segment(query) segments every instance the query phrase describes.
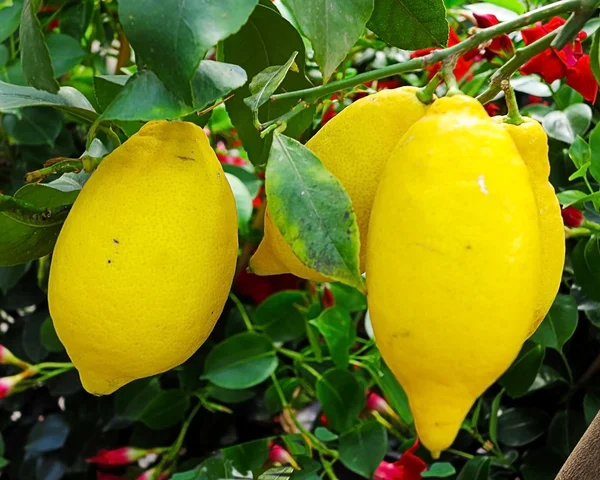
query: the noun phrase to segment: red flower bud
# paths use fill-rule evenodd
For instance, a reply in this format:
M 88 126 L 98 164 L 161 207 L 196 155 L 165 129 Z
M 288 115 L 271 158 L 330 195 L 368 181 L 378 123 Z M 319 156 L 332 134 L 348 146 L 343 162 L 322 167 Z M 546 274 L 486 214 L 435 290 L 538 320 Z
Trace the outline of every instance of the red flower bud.
M 96 474 L 96 480 L 128 480 L 125 478 L 120 476 L 116 476 L 111 474 L 99 471 L 97 471 Z
M 329 422 L 325 414 L 322 414 L 319 418 L 321 423 L 326 427 L 329 427 Z
M 377 412 L 381 414 L 387 415 L 397 419 L 398 416 L 384 398 L 379 395 L 375 393 L 371 393 L 367 392 L 366 408 Z
M 7 365 L 11 365 L 26 369 L 31 365 L 18 358 L 7 348 L 0 344 L 0 364 Z
M 322 301 L 322 305 L 324 309 L 329 308 L 335 306 L 335 299 L 333 294 L 331 290 L 328 286 L 325 286 L 323 290 Z
M 569 206 L 562 209 L 561 213 L 565 226 L 570 227 L 580 227 L 584 219 L 583 213 L 578 209 L 572 206 Z
M 103 466 L 116 466 L 129 464 L 143 457 L 147 454 L 152 452 L 152 450 L 134 448 L 132 447 L 122 447 L 117 449 L 109 450 L 103 449 L 98 452 L 96 456 L 86 459 L 86 463 L 91 463 Z
M 0 400 L 8 396 L 13 393 L 15 386 L 25 379 L 33 374 L 35 372 L 27 370 L 18 374 L 11 376 L 0 378 Z
M 277 465 L 284 465 L 289 464 L 295 469 L 299 470 L 300 468 L 296 461 L 294 459 L 289 452 L 282 447 L 272 442 L 269 446 L 269 452 L 268 459 L 272 464 Z

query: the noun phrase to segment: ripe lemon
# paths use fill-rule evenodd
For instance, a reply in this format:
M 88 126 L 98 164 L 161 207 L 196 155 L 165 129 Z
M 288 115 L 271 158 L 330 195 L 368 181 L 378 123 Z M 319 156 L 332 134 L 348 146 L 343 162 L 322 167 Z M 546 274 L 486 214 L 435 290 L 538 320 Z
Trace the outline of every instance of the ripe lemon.
M 233 277 L 237 255 L 237 220 L 234 199 L 224 173 L 202 129 L 191 123 L 158 121 L 148 123 L 136 134 L 105 158 L 81 191 L 60 233 L 53 256 L 49 282 L 49 306 L 57 333 L 79 373 L 84 387 L 88 392 L 99 395 L 111 393 L 130 381 L 166 371 L 182 363 L 194 353 L 210 334 L 224 306 Z

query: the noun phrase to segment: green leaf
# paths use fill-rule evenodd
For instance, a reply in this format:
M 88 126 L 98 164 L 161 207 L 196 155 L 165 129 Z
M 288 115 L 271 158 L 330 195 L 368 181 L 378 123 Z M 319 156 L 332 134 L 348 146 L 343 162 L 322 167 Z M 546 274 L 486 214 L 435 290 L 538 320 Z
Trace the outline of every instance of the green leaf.
M 5 444 L 4 439 L 2 434 L 0 432 L 0 457 L 3 457 L 5 453 Z
M 52 93 L 58 93 L 60 87 L 55 79 L 48 47 L 46 44 L 39 20 L 37 16 L 37 12 L 42 3 L 42 0 L 24 0 L 23 8 L 21 14 L 19 33 L 20 39 L 21 61 L 24 76 L 28 84 L 35 88 Z
M 304 264 L 328 277 L 364 290 L 363 280 L 360 274 L 359 257 L 360 241 L 356 218 L 351 202 L 340 181 L 326 169 L 314 153 L 294 139 L 283 135 L 276 135 L 273 139 L 273 143 L 266 172 L 266 194 L 272 220 L 299 260 Z
M 437 462 L 430 465 L 426 471 L 421 473 L 422 478 L 446 478 L 451 476 L 456 473 L 455 467 L 451 463 L 445 462 Z
M 577 411 L 569 410 L 557 412 L 550 424 L 548 431 L 547 445 L 559 454 L 565 461 L 582 436 L 585 431 L 587 426 L 583 414 Z
M 40 333 L 41 343 L 47 351 L 52 352 L 61 352 L 65 350 L 65 349 L 57 335 L 51 317 L 47 317 L 42 324 Z
M 228 338 L 214 347 L 208 355 L 205 361 L 205 370 L 203 378 L 207 379 L 219 386 L 231 389 L 245 389 L 261 383 L 269 377 L 276 369 L 278 362 L 272 342 L 266 335 L 249 332 L 244 332 Z
M 214 386 L 208 390 L 209 396 L 219 401 L 220 402 L 232 404 L 242 403 L 256 396 L 256 392 L 250 389 L 246 390 L 235 390 L 227 389 L 220 387 Z
M 190 105 L 186 104 L 171 93 L 153 72 L 146 70 L 139 71 L 130 78 L 122 89 L 102 114 L 102 119 L 127 121 L 138 120 L 147 121 L 161 119 L 175 119 L 201 110 L 245 83 L 246 76 L 243 70 L 237 66 L 208 60 L 204 60 L 200 64 L 192 80 L 191 84 L 194 95 L 194 103 Z
M 509 396 L 513 398 L 517 398 L 526 394 L 536 378 L 544 359 L 545 353 L 545 349 L 543 345 L 534 343 L 534 341 L 528 340 L 523 346 L 519 355 L 505 374 L 501 378 L 499 382 L 506 390 Z
M 55 141 L 62 130 L 63 125 L 62 114 L 57 110 L 41 107 L 29 107 L 21 110 L 19 115 L 5 114 L 2 118 L 2 125 L 5 130 L 14 140 L 16 144 L 35 145 L 48 145 L 53 146 Z
M 299 53 L 296 58 L 298 72 L 290 71 L 281 84 L 279 91 L 291 91 L 307 88 L 313 85 L 305 78 L 305 49 L 304 44 L 297 30 L 274 9 L 258 5 L 242 29 L 224 41 L 224 61 L 238 65 L 245 70 L 249 78 L 253 78 L 262 71 L 271 66 L 284 65 L 295 51 Z M 255 126 L 253 113 L 242 100 L 251 95 L 247 85 L 236 91 L 234 96 L 226 102 L 227 110 L 252 163 L 258 165 L 266 163 L 272 136 L 262 139 Z M 263 122 L 280 116 L 289 111 L 297 101 L 291 100 L 268 102 L 259 109 L 259 117 Z M 305 110 L 287 123 L 286 134 L 292 137 L 297 137 L 312 123 L 314 107 Z
M 350 429 L 358 418 L 358 416 L 365 406 L 365 399 L 364 390 L 353 375 L 345 370 L 334 368 L 329 370 L 317 381 L 316 388 L 316 397 L 321 402 L 324 414 L 325 414 L 332 429 L 339 432 L 344 432 Z
M 353 45 L 362 34 L 374 8 L 373 0 L 288 0 L 288 4 L 304 35 L 311 43 L 313 47 L 315 60 L 320 67 L 323 74 L 323 83 L 327 83 L 332 74 L 344 59 Z
M 545 347 L 549 347 L 561 351 L 563 346 L 571 337 L 575 331 L 578 321 L 577 305 L 573 296 L 558 294 L 550 310 L 541 324 L 531 338 L 532 341 Z
M 87 55 L 76 39 L 68 35 L 54 33 L 49 35 L 46 40 L 50 55 L 55 77 L 59 77 L 69 72 L 74 67 L 80 64 Z
M 569 156 L 577 168 L 580 168 L 586 164 L 591 162 L 591 147 L 582 137 L 578 135 L 573 143 L 569 149 Z
M 393 46 L 407 50 L 414 50 L 432 47 L 442 47 L 447 45 L 449 33 L 448 23 L 446 19 L 446 12 L 443 0 L 375 0 L 375 8 L 367 26 L 386 42 Z
M 41 327 L 47 315 L 44 311 L 40 310 L 35 312 L 27 317 L 25 323 L 22 338 L 22 346 L 28 360 L 32 363 L 38 363 L 45 359 L 48 355 L 48 352 L 41 343 Z
M 135 0 L 120 0 L 119 5 L 119 15 L 124 29 L 137 55 L 158 77 L 171 93 L 188 105 L 195 105 L 195 93 L 191 82 L 200 61 L 211 47 L 240 29 L 245 23 L 256 5 L 258 0 L 197 0 L 192 2 L 181 0 L 170 2 L 155 0 L 141 3 Z
M 387 432 L 383 426 L 375 421 L 368 421 L 361 424 L 340 436 L 339 443 L 339 449 L 340 461 L 350 470 L 368 479 L 372 478 L 375 471 L 384 457 L 387 449 Z
M 310 321 L 310 323 L 316 326 L 324 337 L 330 352 L 332 358 L 337 367 L 346 368 L 349 363 L 349 351 L 356 339 L 355 327 L 349 313 L 341 307 L 334 307 L 324 310 L 318 318 Z
M 593 36 L 592 43 L 590 50 L 590 64 L 592 72 L 597 83 L 600 83 L 600 36 L 597 30 Z
M 504 394 L 504 390 L 501 390 L 494 398 L 491 405 L 490 409 L 490 413 L 489 434 L 490 438 L 494 444 L 498 444 L 497 435 L 497 431 L 498 415 L 503 394 Z
M 19 281 L 25 274 L 28 271 L 31 264 L 27 263 L 8 267 L 0 267 L 0 291 L 5 294 L 19 282 Z M 0 452 L 0 456 L 2 455 Z
M 35 424 L 29 433 L 25 447 L 27 454 L 31 456 L 38 456 L 42 453 L 59 450 L 63 447 L 65 443 L 70 430 L 69 425 L 64 417 L 59 414 L 50 414 L 41 421 Z
M 332 432 L 328 429 L 324 427 L 317 427 L 315 430 L 315 436 L 320 440 L 324 442 L 334 441 L 334 440 L 338 439 L 338 435 Z
M 18 29 L 23 6 L 23 0 L 13 0 L 11 6 L 6 6 L 2 9 L 0 9 L 0 43 L 4 42 L 8 38 Z
M 564 462 L 555 452 L 547 448 L 543 447 L 532 452 L 528 452 L 521 467 L 521 471 L 523 475 L 523 480 L 554 480 Z
M 249 88 L 251 96 L 244 99 L 244 103 L 253 111 L 258 111 L 259 108 L 268 101 L 270 96 L 273 95 L 282 83 L 293 64 L 298 52 L 294 51 L 287 62 L 281 66 L 270 66 L 256 75 L 249 84 Z
M 244 183 L 237 177 L 228 173 L 224 173 L 227 179 L 235 199 L 238 221 L 238 225 L 241 232 L 246 232 L 248 229 L 248 223 L 252 217 L 253 209 L 253 198 Z
M 584 200 L 588 195 L 578 190 L 566 190 L 568 191 L 558 192 L 557 197 L 561 205 L 565 207 L 577 204 Z
M 155 398 L 159 396 L 161 392 L 160 385 L 156 377 L 152 377 L 138 380 L 128 384 L 121 388 L 116 392 L 114 401 L 115 407 L 115 412 L 121 417 L 132 420 L 139 420 L 144 413 L 147 407 Z
M 268 335 L 275 341 L 279 341 L 283 342 L 302 338 L 306 333 L 306 321 L 301 309 L 306 307 L 308 303 L 307 295 L 301 291 L 282 291 L 270 296 L 258 306 L 254 313 L 254 319 L 257 325 Z
M 235 478 L 233 474 L 231 462 L 225 459 L 213 457 L 210 457 L 202 462 L 197 468 L 191 471 L 176 474 L 171 477 L 171 480 L 223 480 Z
M 512 11 L 520 15 L 526 12 L 526 8 L 520 0 L 487 0 L 487 3 L 495 5 Z
M 268 445 L 271 438 L 265 438 L 236 445 L 232 447 L 224 448 L 221 451 L 224 457 L 232 462 L 235 469 L 239 472 L 258 471 L 267 460 L 269 448 Z
M 277 391 L 275 384 L 271 384 L 265 392 L 264 399 L 265 406 L 269 413 L 273 415 L 280 413 L 283 409 L 283 405 Z M 293 377 L 288 377 L 279 380 L 279 384 L 283 393 L 285 400 L 292 404 L 294 394 L 300 385 L 300 379 Z
M 589 425 L 596 416 L 600 410 L 600 395 L 593 393 L 589 392 L 585 395 L 583 403 L 585 419 L 586 423 Z
M 26 87 L 8 84 L 0 81 L 0 112 L 10 112 L 18 108 L 38 106 L 51 106 L 66 111 L 79 118 L 87 121 L 92 122 L 97 118 L 97 114 L 85 96 L 75 89 L 70 87 L 62 87 L 57 94 L 54 94 L 38 90 L 32 87 Z
M 0 469 L 6 467 L 10 462 L 6 458 L 0 457 Z
M 600 124 L 597 124 L 590 134 L 589 141 L 591 149 L 591 158 L 590 173 L 597 182 L 600 178 Z
M 221 164 L 225 172 L 235 176 L 241 180 L 244 184 L 248 190 L 253 200 L 257 196 L 259 192 L 262 185 L 262 180 L 253 173 L 249 171 L 245 168 L 235 165 L 227 164 Z M 212 133 L 216 133 L 210 125 L 209 127 Z M 230 128 L 234 128 L 231 125 Z
M 546 430 L 549 421 L 548 414 L 542 410 L 531 408 L 511 408 L 504 411 L 498 418 L 498 438 L 499 442 L 511 447 L 518 447 L 529 444 L 543 435 Z
M 380 370 L 381 374 L 376 379 L 378 385 L 384 393 L 386 398 L 395 412 L 409 425 L 413 423 L 413 419 L 409 404 L 407 395 L 387 365 L 382 360 Z
M 148 404 L 139 418 L 145 425 L 154 430 L 161 430 L 175 425 L 181 422 L 185 416 L 190 404 L 190 400 L 183 390 L 174 389 L 163 391 Z
M 542 121 L 542 125 L 548 136 L 571 145 L 579 135 L 584 135 L 590 125 L 592 118 L 592 111 L 590 106 L 584 103 L 577 103 L 568 106 L 564 111 L 553 111 L 547 114 Z
M 457 478 L 457 480 L 488 480 L 490 471 L 491 461 L 491 457 L 474 457 L 467 462 L 462 469 Z
M 571 254 L 571 258 L 577 284 L 580 286 L 584 294 L 591 300 L 600 301 L 600 237 L 597 235 L 593 235 L 588 239 L 584 238 L 579 241 Z
M 367 306 L 366 295 L 362 292 L 352 287 L 350 287 L 341 283 L 331 283 L 329 286 L 334 297 L 336 306 L 339 306 L 352 313 L 366 310 Z
M 131 77 L 127 75 L 100 75 L 93 78 L 94 93 L 99 110 L 103 112 L 107 109 L 116 97 L 123 89 L 124 86 Z

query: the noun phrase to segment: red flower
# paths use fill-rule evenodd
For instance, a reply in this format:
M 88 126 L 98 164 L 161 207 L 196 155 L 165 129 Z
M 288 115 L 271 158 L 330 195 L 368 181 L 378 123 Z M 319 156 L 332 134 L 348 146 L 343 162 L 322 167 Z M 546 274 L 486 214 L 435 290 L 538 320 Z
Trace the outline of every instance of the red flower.
M 332 101 L 328 107 L 323 114 L 322 118 L 321 119 L 321 125 L 324 125 L 334 117 L 337 115 L 338 111 L 336 108 L 337 106 L 339 109 L 339 102 L 334 101 L 337 98 L 335 94 L 331 97 Z
M 504 34 L 495 38 L 485 47 L 485 52 L 484 56 L 490 61 L 495 55 L 505 58 L 511 57 L 514 53 L 514 46 L 511 39 L 507 34 Z M 483 15 L 474 13 L 473 15 L 479 28 L 488 28 L 500 23 L 496 16 L 491 14 Z
M 294 459 L 289 452 L 282 447 L 272 442 L 269 445 L 269 450 L 268 461 L 272 464 L 278 466 L 289 464 L 295 469 L 299 470 L 300 468 L 296 461 Z
M 321 414 L 319 418 L 320 422 L 326 427 L 330 427 L 329 422 L 325 414 Z
M 244 166 L 248 163 L 246 160 L 238 156 L 230 155 L 228 151 L 224 142 L 220 141 L 216 144 L 215 150 L 217 157 L 221 163 L 239 166 Z
M 119 476 L 117 476 L 107 473 L 99 471 L 97 471 L 96 474 L 96 480 L 128 480 L 123 477 Z
M 572 44 L 568 44 L 561 50 L 550 48 L 535 56 L 521 67 L 521 73 L 525 75 L 530 74 L 539 74 L 548 84 L 556 80 L 566 78 L 566 83 L 581 94 L 587 101 L 595 102 L 598 90 L 598 85 L 591 70 L 589 55 L 583 54 L 582 42 L 586 37 L 585 32 L 580 32 Z M 555 17 L 543 26 L 540 22 L 533 27 L 522 30 L 523 40 L 527 46 L 563 25 L 566 21 L 559 17 Z
M 484 107 L 489 116 L 493 117 L 493 116 L 497 115 L 500 110 L 500 108 L 497 104 L 493 103 L 489 103 L 485 105 L 484 106 Z
M 329 308 L 335 306 L 335 299 L 333 294 L 331 290 L 328 286 L 325 286 L 323 290 L 322 299 L 322 305 L 324 309 Z
M 129 464 L 145 456 L 146 454 L 151 453 L 151 450 L 141 449 L 130 447 L 122 447 L 117 449 L 109 450 L 103 449 L 98 452 L 96 456 L 86 459 L 86 463 L 91 463 L 103 466 L 117 466 Z
M 583 214 L 580 210 L 573 206 L 569 206 L 562 209 L 561 213 L 565 226 L 573 228 L 581 226 L 583 222 L 584 218 Z
M 21 381 L 35 373 L 31 370 L 27 370 L 16 375 L 0 378 L 0 400 L 8 396 L 13 393 L 14 389 Z
M 390 416 L 396 419 L 398 416 L 384 398 L 377 394 L 371 392 L 367 392 L 366 408 L 370 410 L 377 411 L 378 413 Z
M 259 276 L 248 272 L 242 269 L 235 279 L 235 288 L 238 294 L 252 298 L 256 304 L 260 304 L 267 298 L 273 294 L 285 290 L 297 290 L 301 281 L 298 277 L 290 274 L 275 275 L 269 276 Z
M 382 461 L 374 474 L 374 480 L 419 480 L 422 478 L 421 473 L 427 469 L 427 464 L 413 453 L 420 446 L 417 439 L 414 444 L 401 456 L 399 460 L 393 463 Z
M 460 80 L 468 74 L 470 79 L 471 75 L 469 73 L 470 69 L 474 62 L 473 59 L 465 59 L 464 57 L 460 57 L 453 72 L 458 80 Z M 453 29 L 450 29 L 448 44 L 449 47 L 460 43 L 460 39 L 457 34 Z M 438 49 L 436 48 L 427 48 L 429 49 L 418 50 L 411 53 L 410 57 L 415 58 L 424 56 Z M 435 65 L 426 69 L 429 71 L 429 77 L 430 79 L 440 70 L 440 64 Z

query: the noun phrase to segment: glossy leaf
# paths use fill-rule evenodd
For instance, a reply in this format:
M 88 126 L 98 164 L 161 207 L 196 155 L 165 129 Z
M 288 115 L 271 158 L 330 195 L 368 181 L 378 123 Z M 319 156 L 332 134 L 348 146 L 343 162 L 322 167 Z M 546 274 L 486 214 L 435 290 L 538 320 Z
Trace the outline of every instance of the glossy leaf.
M 268 101 L 270 96 L 274 94 L 281 84 L 292 66 L 298 53 L 296 50 L 284 65 L 280 66 L 270 66 L 256 75 L 249 84 L 249 90 L 252 95 L 243 101 L 251 110 L 256 111 L 264 104 Z
M 353 375 L 345 370 L 335 368 L 329 370 L 317 381 L 316 388 L 316 394 L 317 398 L 321 403 L 323 411 L 327 418 L 332 429 L 339 432 L 344 432 L 350 429 L 358 418 L 358 416 L 365 406 L 365 399 L 364 390 Z
M 532 452 L 529 451 L 521 467 L 521 471 L 523 475 L 523 480 L 554 480 L 564 462 L 557 453 L 550 449 L 543 447 Z
M 576 280 L 585 295 L 591 300 L 600 301 L 600 237 L 597 235 L 593 235 L 588 239 L 584 238 L 579 241 L 573 251 L 571 257 Z
M 48 145 L 52 146 L 63 128 L 63 118 L 61 112 L 53 109 L 40 107 L 29 107 L 21 110 L 19 115 L 5 114 L 2 118 L 2 125 L 4 129 L 14 140 L 16 144 L 35 145 Z
M 544 346 L 529 340 L 523 346 L 519 355 L 505 374 L 501 378 L 499 382 L 506 390 L 509 396 L 516 398 L 525 395 L 534 381 L 544 360 L 545 350 Z
M 453 476 L 456 472 L 456 470 L 452 464 L 448 462 L 437 462 L 430 465 L 426 471 L 421 473 L 421 478 L 445 478 Z
M 23 0 L 12 0 L 12 5 L 6 6 L 0 10 L 0 43 L 1 43 L 8 38 L 18 29 L 23 5 Z
M 490 414 L 489 433 L 490 439 L 494 444 L 498 444 L 497 434 L 497 430 L 498 416 L 500 407 L 500 403 L 505 390 L 501 390 L 494 398 L 490 407 Z M 476 422 L 473 423 L 476 425 Z
M 249 332 L 245 332 L 230 337 L 213 348 L 205 360 L 205 366 L 204 377 L 220 387 L 232 389 L 241 389 L 248 388 L 263 382 L 274 372 L 278 364 L 272 341 L 265 335 Z
M 584 417 L 579 411 L 571 410 L 566 410 L 557 413 L 550 424 L 548 431 L 548 436 L 547 445 L 559 454 L 565 461 L 585 431 L 587 426 Z
M 563 111 L 552 111 L 544 117 L 542 124 L 548 136 L 568 144 L 572 144 L 579 134 L 581 137 L 588 129 L 592 119 L 592 111 L 588 104 L 578 103 L 569 106 Z
M 46 44 L 39 20 L 37 16 L 37 12 L 42 3 L 42 0 L 24 0 L 23 7 L 21 14 L 19 33 L 21 48 L 21 64 L 24 76 L 28 84 L 38 89 L 53 93 L 58 93 L 59 87 L 54 74 L 48 47 Z
M 65 349 L 57 335 L 51 318 L 47 317 L 42 324 L 40 333 L 40 337 L 41 343 L 46 350 L 50 352 L 60 352 L 65 350 Z
M 240 29 L 246 22 L 258 0 L 246 0 L 242 2 L 235 0 L 197 0 L 193 2 L 182 0 L 167 2 L 156 0 L 141 3 L 135 0 L 120 0 L 119 5 L 119 16 L 128 38 L 137 54 L 148 67 L 177 98 L 187 105 L 195 105 L 195 94 L 192 84 L 192 79 L 201 59 L 212 46 Z
M 18 283 L 20 279 L 24 276 L 29 269 L 32 264 L 23 264 L 7 267 L 0 267 L 0 290 L 5 294 Z
M 272 220 L 299 260 L 306 265 L 328 277 L 363 290 L 363 280 L 360 274 L 359 259 L 360 239 L 354 211 L 350 199 L 338 179 L 330 173 L 313 153 L 297 141 L 284 135 L 275 135 L 266 172 L 266 192 Z
M 435 47 L 442 47 L 447 44 L 449 32 L 448 23 L 446 19 L 446 12 L 443 0 L 375 0 L 375 8 L 367 26 L 389 44 L 402 49 L 413 50 Z
M 600 178 L 600 126 L 596 124 L 596 126 L 592 131 L 589 138 L 589 141 L 591 149 L 591 158 L 590 173 L 597 182 Z
M 262 71 L 271 66 L 284 65 L 295 51 L 299 53 L 295 61 L 299 72 L 289 71 L 281 85 L 279 90 L 292 91 L 313 86 L 304 76 L 305 56 L 305 49 L 303 41 L 296 29 L 274 9 L 258 5 L 245 25 L 236 34 L 224 40 L 224 60 L 239 66 L 245 70 L 249 78 L 253 78 Z M 252 163 L 256 165 L 264 164 L 267 160 L 272 136 L 262 139 L 255 126 L 253 113 L 242 100 L 251 95 L 247 85 L 237 91 L 233 97 L 226 102 L 227 110 Z M 260 108 L 259 117 L 263 122 L 280 116 L 289 111 L 297 100 L 288 100 L 267 103 Z M 311 124 L 315 108 L 305 110 L 287 123 L 286 134 L 296 138 Z
M 326 83 L 338 66 L 344 59 L 354 44 L 365 30 L 365 26 L 373 11 L 373 0 L 288 0 L 289 5 L 303 33 L 310 41 L 313 47 L 315 60 L 322 71 L 324 83 Z
M 244 443 L 222 449 L 221 452 L 226 459 L 232 462 L 234 468 L 239 472 L 256 471 L 260 469 L 267 459 L 268 453 L 268 445 L 271 438 L 264 438 Z
M 116 413 L 124 418 L 131 420 L 137 420 L 141 418 L 149 404 L 160 395 L 161 391 L 158 379 L 154 378 L 141 379 L 128 384 L 118 390 L 115 395 L 114 400 Z
M 257 325 L 270 337 L 275 341 L 288 341 L 302 338 L 306 333 L 306 322 L 305 317 L 301 310 L 307 306 L 307 296 L 304 292 L 298 291 L 281 291 L 270 296 L 258 306 L 254 314 L 254 319 Z
M 25 447 L 28 454 L 32 456 L 37 456 L 42 453 L 58 450 L 62 448 L 65 443 L 70 430 L 69 425 L 64 417 L 59 414 L 50 414 L 41 421 L 35 424 L 29 433 Z
M 563 346 L 571 337 L 575 331 L 578 321 L 577 305 L 573 296 L 559 294 L 556 298 L 550 310 L 541 324 L 531 338 L 532 341 L 545 347 L 549 347 L 561 351 Z
M 236 207 L 238 220 L 238 224 L 240 231 L 245 232 L 248 228 L 248 223 L 252 217 L 253 207 L 253 199 L 244 183 L 240 179 L 233 175 L 225 173 L 228 182 L 234 196 Z
M 276 388 L 275 384 L 271 384 L 265 392 L 264 399 L 265 406 L 271 415 L 275 415 L 283 410 L 283 405 Z M 279 385 L 286 401 L 293 404 L 294 394 L 300 386 L 300 382 L 298 378 L 288 377 L 279 380 Z
M 317 427 L 315 430 L 315 436 L 320 440 L 324 442 L 327 442 L 336 440 L 339 438 L 338 435 L 332 432 L 328 429 L 324 427 Z
M 170 480 L 224 480 L 234 478 L 231 462 L 225 459 L 213 457 L 210 457 L 202 462 L 198 467 L 191 471 L 179 473 L 172 476 Z
M 518 447 L 529 444 L 544 434 L 549 422 L 548 414 L 542 410 L 531 408 L 511 408 L 504 411 L 498 420 L 498 431 L 497 433 L 499 442 L 507 446 L 514 447 Z
M 367 307 L 366 297 L 364 293 L 352 287 L 336 282 L 329 285 L 334 297 L 336 306 L 339 306 L 351 313 L 365 310 Z
M 488 480 L 490 471 L 491 461 L 491 457 L 475 457 L 467 461 L 467 462 L 462 469 L 457 478 L 457 480 Z
M 360 424 L 356 427 L 340 436 L 339 441 L 339 447 L 340 461 L 350 470 L 366 478 L 372 478 L 375 471 L 384 457 L 387 449 L 387 432 L 383 426 L 375 421 L 368 421 Z
M 592 39 L 592 44 L 590 50 L 590 66 L 596 82 L 600 83 L 600 36 L 597 30 Z
M 384 393 L 387 400 L 395 412 L 408 424 L 413 424 L 413 419 L 406 393 L 387 365 L 382 360 L 380 369 L 381 373 L 376 380 L 378 385 Z
M 158 395 L 148 404 L 139 418 L 145 425 L 154 430 L 161 430 L 175 425 L 181 422 L 185 416 L 190 403 L 190 400 L 182 390 L 175 389 L 163 391 Z
M 59 77 L 69 72 L 74 67 L 80 64 L 87 55 L 76 39 L 68 35 L 54 33 L 47 36 L 46 40 L 50 55 L 55 77 Z
M 355 327 L 349 313 L 340 307 L 333 307 L 324 310 L 318 318 L 310 321 L 310 323 L 316 326 L 323 336 L 326 342 L 333 360 L 337 367 L 344 368 L 348 366 L 349 362 L 349 351 L 356 339 Z

